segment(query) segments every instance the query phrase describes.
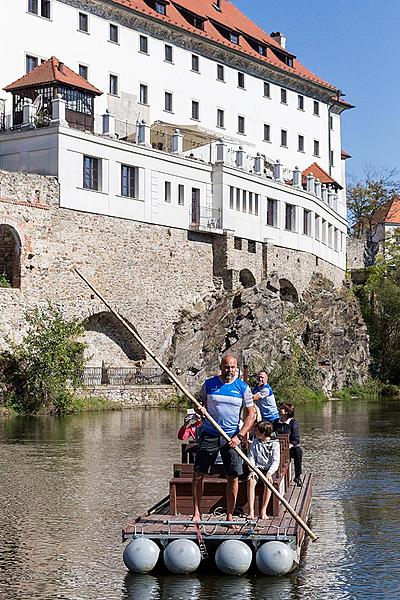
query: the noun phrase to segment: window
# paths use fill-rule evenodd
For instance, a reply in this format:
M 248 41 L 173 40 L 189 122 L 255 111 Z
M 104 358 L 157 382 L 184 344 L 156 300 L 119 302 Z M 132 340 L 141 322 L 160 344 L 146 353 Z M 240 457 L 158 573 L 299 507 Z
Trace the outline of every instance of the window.
M 285 207 L 285 228 L 286 230 L 294 232 L 296 229 L 296 208 L 294 205 L 290 204 L 286 204 Z
M 114 74 L 110 74 L 109 77 L 109 94 L 117 96 L 119 91 L 118 87 L 118 76 Z
M 230 42 L 237 45 L 239 44 L 239 35 L 235 33 L 231 32 L 230 31 L 229 38 Z
M 79 64 L 78 71 L 80 76 L 86 80 L 88 80 L 88 66 L 81 64 Z
M 192 114 L 191 118 L 195 120 L 199 120 L 199 102 L 193 100 L 192 103 Z
M 247 212 L 247 193 L 244 189 L 242 193 L 242 210 L 243 212 Z
M 224 66 L 222 65 L 217 65 L 217 80 L 222 81 L 224 81 Z
M 303 234 L 309 236 L 311 235 L 311 211 L 304 209 L 303 216 Z
M 249 192 L 248 196 L 249 206 L 249 213 L 253 214 L 253 192 Z
M 125 165 L 121 165 L 121 196 L 132 198 L 136 198 L 136 168 L 131 166 Z
M 38 15 L 38 0 L 28 0 L 28 12 Z
M 50 0 L 28 0 L 28 12 L 45 18 L 50 19 L 51 17 L 51 11 Z
M 234 209 L 234 187 L 230 186 L 230 192 L 229 203 L 229 207 L 230 209 Z
M 300 152 L 304 152 L 304 136 L 302 135 L 298 135 L 298 151 Z
M 178 205 L 184 205 L 184 203 L 185 189 L 183 184 L 179 184 L 178 187 Z
M 334 229 L 332 225 L 330 224 L 328 224 L 328 246 L 331 248 L 333 248 L 333 229 Z
M 265 50 L 267 49 L 263 46 L 259 44 L 257 48 L 258 53 L 263 56 L 265 55 Z
M 146 36 L 140 35 L 139 40 L 139 51 L 143 53 L 148 54 L 148 39 Z
M 199 68 L 199 57 L 196 55 L 192 55 L 192 71 L 196 72 L 198 73 L 200 69 Z
M 238 72 L 238 87 L 242 89 L 246 88 L 245 87 L 245 76 L 242 72 Z
M 78 25 L 79 31 L 88 33 L 89 31 L 89 17 L 87 14 L 79 12 L 78 21 Z
M 283 88 L 281 88 L 281 103 L 286 104 L 287 104 L 287 90 Z
M 238 250 L 242 250 L 242 238 L 236 237 L 235 235 L 234 240 L 234 249 Z
M 225 118 L 224 112 L 225 111 L 221 109 L 217 109 L 217 127 L 223 128 L 225 127 L 225 123 L 224 116 Z
M 271 126 L 268 124 L 264 124 L 264 141 L 269 142 L 271 141 Z
M 304 96 L 300 95 L 298 95 L 298 110 L 304 110 Z
M 278 223 L 278 201 L 274 199 L 268 198 L 267 201 L 267 225 L 273 227 L 277 227 Z
M 238 118 L 238 133 L 243 134 L 245 134 L 245 117 L 239 115 Z
M 251 253 L 256 254 L 256 242 L 252 240 L 248 240 L 248 252 Z
M 113 42 L 114 43 L 119 43 L 119 29 L 117 25 L 111 24 L 110 23 L 109 32 L 109 41 Z
M 172 46 L 168 45 L 165 45 L 165 61 L 168 62 L 172 63 L 173 61 L 173 50 Z
M 329 118 L 329 126 L 330 130 L 333 130 L 333 118 L 331 115 Z
M 83 188 L 86 189 L 98 191 L 100 190 L 99 181 L 99 173 L 100 159 L 88 156 L 83 156 Z
M 164 15 L 166 15 L 166 4 L 163 2 L 156 1 L 155 4 L 155 9 L 157 13 Z
M 259 194 L 255 194 L 254 197 L 254 214 L 257 215 L 258 215 L 259 211 Z
M 270 98 L 270 83 L 266 82 L 264 82 L 264 97 Z
M 172 202 L 171 201 L 171 182 L 167 181 L 165 181 L 164 188 L 164 201 L 168 203 Z
M 334 152 L 332 149 L 330 152 L 330 166 L 333 167 L 334 165 Z
M 172 112 L 173 110 L 173 94 L 170 92 L 165 92 L 164 110 L 168 112 Z
M 315 116 L 319 116 L 320 112 L 319 103 L 318 101 L 314 101 L 313 104 L 313 113 Z
M 315 215 L 315 239 L 319 241 L 320 241 L 320 217 L 317 215 Z
M 281 132 L 281 146 L 286 147 L 287 147 L 287 131 L 282 129 Z
M 28 73 L 38 66 L 38 58 L 34 56 L 30 55 L 26 55 L 26 73 Z
M 338 252 L 339 250 L 339 240 L 340 232 L 335 227 L 334 232 L 334 250 Z
M 240 211 L 241 205 L 241 190 L 238 188 L 236 188 L 236 210 L 239 211 Z
M 322 232 L 322 243 L 325 244 L 326 244 L 327 240 L 327 224 L 326 220 L 322 219 L 322 224 L 321 228 Z
M 319 157 L 320 155 L 320 144 L 318 140 L 314 140 L 314 156 Z
M 141 104 L 148 105 L 148 99 L 149 101 L 148 92 L 148 85 L 144 84 L 140 84 L 139 93 L 139 101 Z

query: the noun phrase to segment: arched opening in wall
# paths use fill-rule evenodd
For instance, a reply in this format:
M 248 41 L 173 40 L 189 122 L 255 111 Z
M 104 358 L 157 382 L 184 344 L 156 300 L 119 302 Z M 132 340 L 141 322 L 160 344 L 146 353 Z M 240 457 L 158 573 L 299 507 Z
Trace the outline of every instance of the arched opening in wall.
M 256 281 L 254 276 L 251 272 L 251 271 L 247 269 L 244 269 L 240 271 L 239 278 L 241 284 L 244 288 L 248 288 L 252 287 L 256 285 Z
M 5 224 L 0 224 L 0 287 L 20 288 L 21 276 L 21 242 L 18 234 L 14 228 Z
M 101 312 L 91 316 L 84 322 L 85 330 L 85 341 L 87 345 L 86 355 L 88 360 L 87 365 L 94 367 L 101 367 L 105 365 L 111 367 L 133 367 L 142 363 L 146 358 L 145 352 L 132 336 L 112 313 L 106 312 Z M 128 322 L 128 323 L 135 331 L 135 328 Z
M 280 289 L 280 297 L 282 301 L 294 303 L 299 303 L 299 298 L 298 293 L 296 289 L 292 283 L 286 279 L 279 279 Z

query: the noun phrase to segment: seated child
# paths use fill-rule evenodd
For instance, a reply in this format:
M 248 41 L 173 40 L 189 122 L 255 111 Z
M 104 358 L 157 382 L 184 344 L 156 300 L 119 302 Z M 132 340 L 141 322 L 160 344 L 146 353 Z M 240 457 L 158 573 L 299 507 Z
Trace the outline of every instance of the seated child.
M 249 458 L 250 462 L 259 468 L 266 476 L 269 482 L 272 483 L 272 475 L 277 471 L 280 461 L 280 445 L 278 440 L 271 438 L 273 430 L 272 424 L 268 422 L 262 421 L 254 426 L 255 439 L 251 443 L 249 449 Z M 255 492 L 255 488 L 258 480 L 258 476 L 255 472 L 251 471 L 248 480 L 248 492 L 249 518 L 254 520 Z M 260 513 L 260 519 L 267 519 L 267 507 L 272 493 L 265 484 Z

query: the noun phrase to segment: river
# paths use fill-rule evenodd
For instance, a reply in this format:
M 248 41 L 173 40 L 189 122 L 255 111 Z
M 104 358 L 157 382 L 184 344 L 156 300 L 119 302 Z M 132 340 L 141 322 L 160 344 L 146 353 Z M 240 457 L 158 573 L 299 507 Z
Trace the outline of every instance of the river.
M 299 407 L 296 415 L 301 425 L 304 465 L 315 473 L 312 527 L 320 538 L 306 547 L 299 570 L 281 579 L 257 576 L 233 578 L 217 574 L 194 576 L 129 576 L 122 562 L 121 528 L 133 516 L 141 513 L 167 493 L 173 462 L 179 461 L 179 446 L 175 438 L 183 415 L 158 409 L 74 415 L 62 418 L 7 418 L 0 421 L 0 600 L 169 600 L 254 599 L 269 598 L 290 600 L 389 599 L 400 598 L 400 466 L 398 446 L 400 435 L 400 400 L 383 399 L 369 402 L 333 402 L 320 406 Z

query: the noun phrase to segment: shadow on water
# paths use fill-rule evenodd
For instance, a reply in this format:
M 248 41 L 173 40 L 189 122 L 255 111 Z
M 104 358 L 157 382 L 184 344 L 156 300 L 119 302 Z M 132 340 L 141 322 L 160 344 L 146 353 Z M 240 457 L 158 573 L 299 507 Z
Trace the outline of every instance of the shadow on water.
M 398 447 L 400 432 L 400 400 L 384 399 L 378 402 L 333 402 L 319 406 L 299 407 L 296 414 L 301 426 L 305 468 L 314 471 L 313 528 L 319 536 L 318 542 L 309 544 L 297 571 L 279 580 L 259 576 L 229 577 L 215 573 L 186 576 L 127 576 L 122 560 L 121 528 L 136 515 L 140 514 L 166 494 L 173 464 L 179 461 L 180 450 L 176 435 L 182 419 L 180 414 L 156 409 L 75 415 L 63 418 L 0 418 L 0 600 L 127 600 L 139 598 L 163 600 L 259 599 L 272 596 L 275 600 L 329 600 L 362 599 L 385 600 L 400 597 L 400 522 L 398 515 L 400 488 L 400 465 Z

